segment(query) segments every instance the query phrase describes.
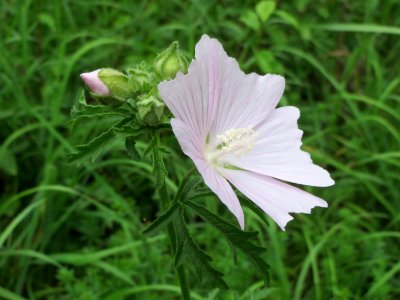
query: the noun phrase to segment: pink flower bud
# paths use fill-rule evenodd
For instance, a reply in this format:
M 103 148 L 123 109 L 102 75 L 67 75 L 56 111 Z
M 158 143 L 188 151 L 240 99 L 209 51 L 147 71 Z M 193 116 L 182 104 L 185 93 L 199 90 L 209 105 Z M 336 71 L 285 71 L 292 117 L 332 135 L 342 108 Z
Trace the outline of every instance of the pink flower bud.
M 99 69 L 94 71 L 80 74 L 80 76 L 82 79 L 92 92 L 96 94 L 105 96 L 109 94 L 109 90 L 107 86 L 101 81 L 98 75 L 101 69 Z

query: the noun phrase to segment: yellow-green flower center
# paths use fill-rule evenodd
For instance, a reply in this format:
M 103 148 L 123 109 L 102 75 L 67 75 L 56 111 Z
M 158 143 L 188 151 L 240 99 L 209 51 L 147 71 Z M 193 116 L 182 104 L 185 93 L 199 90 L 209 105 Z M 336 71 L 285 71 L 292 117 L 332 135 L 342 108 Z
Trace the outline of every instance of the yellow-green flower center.
M 206 145 L 206 157 L 210 164 L 214 166 L 220 166 L 225 167 L 226 163 L 224 159 L 227 155 L 233 155 L 239 157 L 251 151 L 254 147 L 257 138 L 259 134 L 255 130 L 250 127 L 243 128 L 236 128 L 225 131 L 222 135 L 217 135 L 217 145 L 214 149 L 210 149 L 210 145 Z

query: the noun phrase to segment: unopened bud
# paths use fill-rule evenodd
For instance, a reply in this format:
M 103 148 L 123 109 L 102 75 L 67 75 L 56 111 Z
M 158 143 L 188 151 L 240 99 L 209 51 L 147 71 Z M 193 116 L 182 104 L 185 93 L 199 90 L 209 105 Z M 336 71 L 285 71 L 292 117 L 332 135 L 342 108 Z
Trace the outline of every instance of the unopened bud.
M 94 71 L 80 74 L 81 79 L 82 79 L 90 90 L 92 92 L 98 95 L 100 95 L 105 96 L 109 94 L 109 90 L 107 86 L 102 82 L 98 76 L 98 72 L 99 73 L 101 69 L 99 69 Z
M 81 74 L 81 77 L 90 90 L 91 96 L 97 100 L 101 103 L 105 105 L 118 106 L 122 104 L 129 98 L 131 98 L 131 93 L 129 89 L 128 81 L 128 77 L 124 74 L 116 70 L 109 68 L 104 68 L 92 72 L 86 73 Z
M 154 62 L 154 68 L 160 77 L 165 80 L 173 79 L 179 71 L 183 72 L 183 73 L 187 72 L 188 67 L 188 63 L 186 58 L 179 48 L 179 44 L 175 41 L 164 51 L 157 56 Z
M 135 68 L 134 69 L 130 69 L 128 70 L 129 82 L 129 86 L 132 94 L 141 94 L 149 92 L 151 88 L 153 76 L 152 72 L 146 64 L 146 63 L 143 62 Z
M 152 126 L 158 125 L 162 119 L 164 111 L 164 103 L 157 98 L 156 96 L 152 95 L 147 95 L 139 98 L 139 101 L 137 102 L 138 114 L 139 118 L 146 124 Z

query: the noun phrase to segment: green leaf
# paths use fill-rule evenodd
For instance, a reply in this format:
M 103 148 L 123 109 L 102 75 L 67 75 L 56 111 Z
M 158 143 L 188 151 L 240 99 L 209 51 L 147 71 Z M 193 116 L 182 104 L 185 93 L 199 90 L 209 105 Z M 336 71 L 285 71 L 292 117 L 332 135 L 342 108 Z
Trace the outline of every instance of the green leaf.
M 177 214 L 179 211 L 180 204 L 177 203 L 175 204 L 169 208 L 169 210 L 160 216 L 147 228 L 142 232 L 147 236 L 151 236 L 156 234 L 162 230 L 177 217 Z
M 4 288 L 0 287 L 0 298 L 6 300 L 27 300 L 26 298 L 22 297 L 15 293 L 11 291 Z
M 121 137 L 131 137 L 129 136 L 135 137 L 139 135 L 143 132 L 143 128 L 142 128 L 136 124 L 127 124 L 129 125 L 125 125 L 118 128 L 114 128 L 114 132 Z
M 268 271 L 269 267 L 265 260 L 261 256 L 266 253 L 266 249 L 256 245 L 249 240 L 257 236 L 257 232 L 249 232 L 243 231 L 211 212 L 207 208 L 192 201 L 186 201 L 185 205 L 189 206 L 193 211 L 208 223 L 212 225 L 222 232 L 230 243 L 239 249 L 250 258 L 250 259 L 259 270 L 265 282 L 268 284 L 269 280 L 269 275 Z
M 130 136 L 125 139 L 125 144 L 127 152 L 130 158 L 131 158 L 136 161 L 140 161 L 141 159 L 141 157 L 139 153 L 136 148 L 136 141 L 134 136 Z
M 400 35 L 400 28 L 395 26 L 389 26 L 374 24 L 368 24 L 346 23 L 329 23 L 327 24 L 317 24 L 310 26 L 314 30 L 325 30 L 329 31 L 348 32 L 374 33 L 381 34 L 387 34 Z
M 79 164 L 90 158 L 92 162 L 100 155 L 104 148 L 110 145 L 114 141 L 117 136 L 114 131 L 117 127 L 118 129 L 130 121 L 128 117 L 104 132 L 86 144 L 80 145 L 76 147 L 77 152 L 70 154 L 66 160 L 70 163 L 74 163 Z
M 294 16 L 287 12 L 282 10 L 278 10 L 277 12 L 276 10 L 276 14 L 286 23 L 297 29 L 300 29 L 300 26 L 298 21 Z
M 72 126 L 72 131 L 74 131 L 78 128 L 81 123 L 90 119 L 103 117 L 110 116 L 116 116 L 125 117 L 129 116 L 129 111 L 124 109 L 118 108 L 111 108 L 106 106 L 94 105 L 86 105 L 80 109 L 74 107 L 71 112 L 73 119 L 69 122 Z
M 250 10 L 247 10 L 241 15 L 240 20 L 242 22 L 250 28 L 254 30 L 254 31 L 258 31 L 259 30 L 261 25 L 256 13 Z
M 260 1 L 256 6 L 256 11 L 258 15 L 263 22 L 266 22 L 270 17 L 275 10 L 276 9 L 276 5 L 275 1 Z
M 104 148 L 114 141 L 115 135 L 112 127 L 110 129 L 104 132 L 86 144 L 80 145 L 76 147 L 77 152 L 73 153 L 69 155 L 67 161 L 70 163 L 75 163 L 79 165 L 86 160 L 91 159 L 92 162 L 100 155 Z
M 256 61 L 258 65 L 263 73 L 268 73 L 283 74 L 284 72 L 284 68 L 275 57 L 271 51 L 265 50 L 259 50 L 261 51 L 257 51 L 255 55 Z
M 196 186 L 202 182 L 203 180 L 201 176 L 194 176 L 184 187 L 182 190 L 177 192 L 176 199 L 178 201 L 185 201 L 194 197 L 199 193 L 203 194 L 201 189 L 200 192 L 196 189 Z M 207 192 L 209 192 L 209 190 L 207 187 Z
M 180 212 L 177 218 L 174 219 L 175 230 L 177 235 L 177 249 L 175 257 L 175 263 L 178 267 L 185 261 L 189 262 L 194 268 L 204 284 L 208 285 L 214 288 L 218 288 L 223 290 L 227 290 L 228 286 L 222 278 L 223 274 L 213 268 L 210 264 L 212 258 L 199 248 L 190 235 L 185 223 L 183 209 L 180 207 Z
M 14 153 L 7 148 L 3 147 L 0 147 L 0 170 L 12 176 L 14 176 L 18 174 L 18 168 L 17 161 L 16 161 Z
M 72 124 L 72 132 L 83 122 L 93 118 L 98 118 L 108 116 L 117 116 L 126 117 L 130 115 L 130 113 L 127 109 L 119 108 L 114 108 L 109 106 L 99 105 L 91 105 L 87 104 L 85 97 L 85 93 L 82 92 L 77 105 L 72 108 L 71 113 L 72 119 L 69 124 Z

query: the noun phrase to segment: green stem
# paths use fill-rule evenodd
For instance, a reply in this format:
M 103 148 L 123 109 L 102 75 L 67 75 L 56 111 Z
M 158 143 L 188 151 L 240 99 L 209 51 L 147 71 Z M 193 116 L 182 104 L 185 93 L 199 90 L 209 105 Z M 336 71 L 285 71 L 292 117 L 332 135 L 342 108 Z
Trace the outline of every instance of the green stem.
M 190 291 L 186 278 L 186 275 L 185 270 L 183 265 L 180 266 L 176 268 L 181 289 L 182 295 L 183 300 L 191 300 Z M 159 191 L 159 195 L 163 208 L 164 212 L 167 208 L 168 210 L 169 201 L 170 201 L 169 197 L 165 183 L 164 183 Z M 168 234 L 171 245 L 171 249 L 173 254 L 175 253 L 177 245 L 176 244 L 176 236 L 175 229 L 173 225 L 174 224 L 169 224 L 167 227 Z
M 176 268 L 177 272 L 182 294 L 182 300 L 189 300 L 191 299 L 189 286 L 187 281 L 186 276 L 185 270 L 183 264 Z M 169 196 L 165 182 L 164 182 L 158 192 L 162 210 L 166 212 L 171 204 Z M 176 232 L 173 224 L 169 224 L 167 227 L 168 236 L 171 244 L 172 256 L 176 251 L 177 246 L 176 239 Z M 188 174 L 182 182 L 178 190 L 177 195 L 178 197 L 183 189 L 183 188 L 186 184 L 188 180 L 191 175 Z M 157 145 L 159 142 L 159 132 L 155 132 L 156 137 L 157 141 Z M 191 171 L 190 174 L 194 174 Z

